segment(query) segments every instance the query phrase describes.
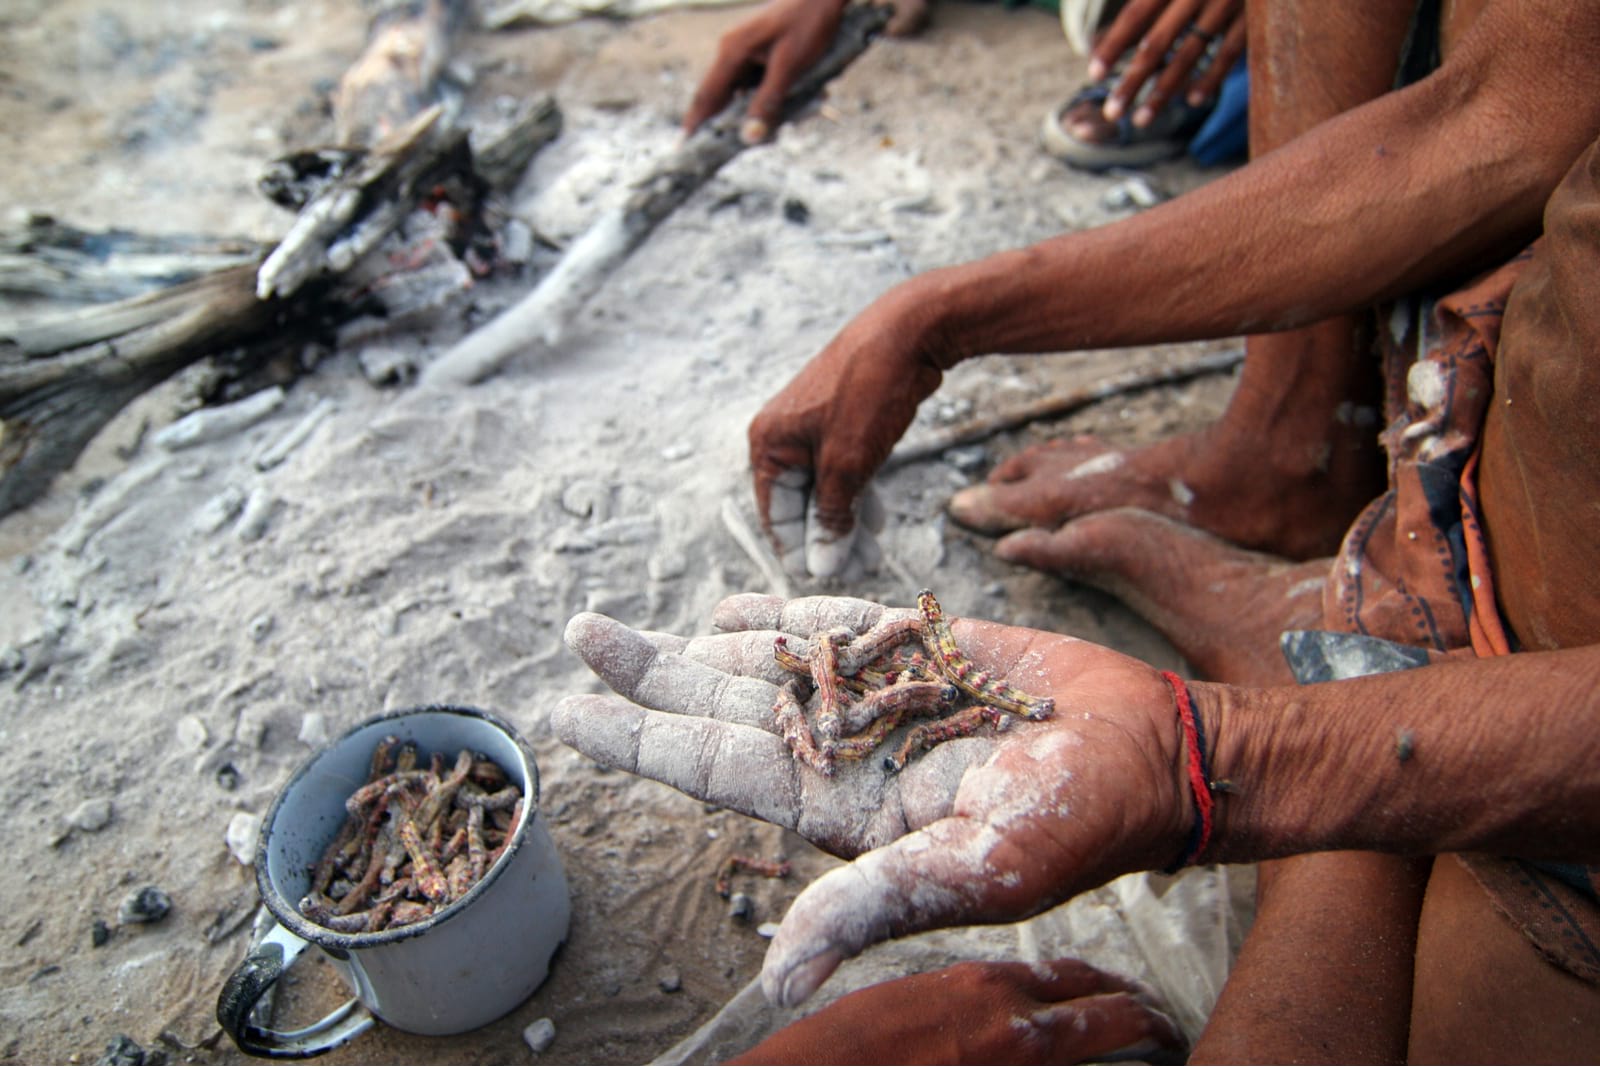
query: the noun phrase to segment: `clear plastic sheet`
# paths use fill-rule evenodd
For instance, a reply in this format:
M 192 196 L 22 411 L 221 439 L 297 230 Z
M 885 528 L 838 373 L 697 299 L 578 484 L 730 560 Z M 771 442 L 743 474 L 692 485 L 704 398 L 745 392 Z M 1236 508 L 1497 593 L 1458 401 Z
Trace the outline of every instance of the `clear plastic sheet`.
M 1199 1037 L 1254 915 L 1254 866 L 1192 868 L 1172 877 L 1150 872 L 1128 875 L 1029 920 L 1011 925 L 969 927 L 928 933 L 880 945 L 845 963 L 800 1009 L 786 1010 L 769 1005 L 755 980 L 747 985 L 703 1026 L 653 1061 L 658 1064 L 717 1064 L 753 1046 L 791 1022 L 861 988 L 910 974 L 935 970 L 966 960 L 1009 960 L 1031 962 L 1070 956 L 1144 983 L 1191 1041 Z

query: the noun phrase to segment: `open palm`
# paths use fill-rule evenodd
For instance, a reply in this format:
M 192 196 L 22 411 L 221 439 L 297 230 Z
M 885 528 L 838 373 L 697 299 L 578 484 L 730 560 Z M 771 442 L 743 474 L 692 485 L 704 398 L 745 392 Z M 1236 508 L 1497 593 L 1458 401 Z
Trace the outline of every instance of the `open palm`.
M 1165 865 L 1180 853 L 1192 811 L 1184 789 L 1182 744 L 1171 693 L 1158 672 L 1137 660 L 1075 638 L 973 620 L 954 620 L 956 640 L 977 665 L 1055 703 L 1054 715 L 1040 722 L 1018 722 L 1003 733 L 946 742 L 894 774 L 873 760 L 844 764 L 829 778 L 796 761 L 776 732 L 771 709 L 783 676 L 771 653 L 778 633 L 804 637 L 840 625 L 862 632 L 891 610 L 859 599 L 815 597 L 792 601 L 746 594 L 725 600 L 714 617 L 723 634 L 691 639 L 635 631 L 601 615 L 581 614 L 568 625 L 567 642 L 620 696 L 569 696 L 555 710 L 554 725 L 561 740 L 601 762 L 660 781 L 694 796 L 795 830 L 820 847 L 854 861 L 830 872 L 797 897 L 769 951 L 762 981 L 770 999 L 789 1006 L 806 998 L 842 960 L 884 939 L 936 927 L 1014 920 L 1042 910 L 1121 873 Z

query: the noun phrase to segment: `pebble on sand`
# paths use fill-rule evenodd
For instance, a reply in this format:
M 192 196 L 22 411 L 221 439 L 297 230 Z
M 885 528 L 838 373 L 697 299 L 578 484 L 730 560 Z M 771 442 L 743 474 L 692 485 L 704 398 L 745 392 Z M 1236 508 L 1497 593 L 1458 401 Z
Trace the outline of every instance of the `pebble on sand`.
M 252 865 L 261 821 L 259 816 L 245 812 L 238 812 L 231 818 L 225 833 L 225 841 L 230 852 L 239 863 L 246 866 Z
M 67 822 L 71 828 L 91 833 L 97 832 L 105 828 L 111 822 L 114 812 L 112 802 L 105 798 L 94 798 L 83 802 L 68 815 Z
M 553 1021 L 548 1018 L 540 1018 L 525 1028 L 522 1035 L 525 1042 L 536 1055 L 542 1053 L 550 1047 L 556 1037 L 556 1031 Z

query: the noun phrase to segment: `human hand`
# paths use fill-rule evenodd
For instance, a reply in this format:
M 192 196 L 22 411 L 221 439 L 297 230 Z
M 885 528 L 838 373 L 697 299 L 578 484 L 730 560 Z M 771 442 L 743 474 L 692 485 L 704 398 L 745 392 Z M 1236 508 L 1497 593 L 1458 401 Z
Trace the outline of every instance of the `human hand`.
M 829 852 L 855 860 L 818 880 L 796 899 L 768 952 L 762 982 L 769 999 L 786 1006 L 802 1002 L 842 961 L 878 941 L 936 927 L 1022 919 L 1125 872 L 1165 866 L 1183 850 L 1194 809 L 1184 778 L 1185 756 L 1171 689 L 1153 667 L 1076 638 L 973 620 L 953 621 L 957 644 L 979 667 L 1056 703 L 1052 717 L 994 734 L 949 740 L 892 774 L 876 760 L 841 761 L 829 778 L 794 760 L 779 733 L 771 710 L 786 672 L 773 661 L 774 640 L 780 633 L 806 637 L 843 625 L 859 633 L 892 614 L 892 609 L 850 598 L 813 597 L 791 601 L 745 594 L 725 600 L 713 614 L 721 635 L 689 639 L 637 632 L 601 615 L 583 614 L 569 622 L 565 641 L 621 696 L 569 696 L 556 707 L 552 722 L 560 739 L 600 762 L 664 782 L 693 796 L 792 829 Z
M 779 120 L 786 93 L 797 76 L 823 55 L 837 32 L 846 0 L 773 0 L 725 33 L 719 42 L 717 55 L 698 87 L 683 123 L 684 133 L 691 133 L 729 103 L 736 89 L 759 73 L 759 83 L 751 98 L 740 136 L 747 145 L 764 141 Z
M 1093 48 L 1088 74 L 1092 81 L 1100 81 L 1131 48 L 1134 55 L 1104 103 L 1105 119 L 1115 122 L 1130 108 L 1149 79 L 1156 79 L 1132 120 L 1135 126 L 1145 127 L 1182 91 L 1191 106 L 1199 106 L 1214 95 L 1245 48 L 1246 34 L 1243 0 L 1130 0 Z M 1220 42 L 1209 64 L 1197 76 L 1194 72 L 1213 41 Z
M 683 123 L 684 133 L 691 133 L 727 105 L 738 87 L 757 81 L 740 134 L 745 145 L 763 142 L 780 120 L 785 96 L 797 77 L 823 55 L 838 31 L 846 0 L 772 0 L 765 6 L 727 32 L 719 42 L 718 53 L 696 91 Z M 891 36 L 906 36 L 917 32 L 926 21 L 927 0 L 875 0 L 894 9 L 884 31 Z
M 842 1050 L 852 1062 L 913 1063 L 1033 1063 L 1052 1064 L 1152 1058 L 1158 1054 L 1187 1051 L 1181 1034 L 1169 1018 L 1149 1004 L 1149 993 L 1137 984 L 1069 958 L 1037 963 L 965 962 L 935 971 L 883 982 L 847 994 L 825 1008 L 791 1023 L 730 1063 L 843 1063 Z M 839 1049 L 839 1034 L 852 1035 L 848 1049 Z M 957 1025 L 929 1025 L 947 1019 Z
M 879 301 L 852 322 L 755 416 L 748 431 L 755 497 L 762 524 L 790 574 L 849 579 L 876 568 L 879 555 L 873 534 L 882 529 L 883 513 L 869 482 L 913 419 L 919 402 L 937 389 L 943 374 L 932 360 L 924 358 L 918 331 L 898 309 L 916 305 L 894 295 Z

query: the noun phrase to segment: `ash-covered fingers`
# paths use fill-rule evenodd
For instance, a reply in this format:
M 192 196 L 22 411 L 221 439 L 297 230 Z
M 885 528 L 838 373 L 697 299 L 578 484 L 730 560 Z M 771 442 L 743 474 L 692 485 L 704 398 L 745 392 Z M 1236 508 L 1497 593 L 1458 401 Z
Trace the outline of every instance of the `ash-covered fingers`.
M 760 678 L 729 674 L 676 653 L 662 652 L 646 636 L 602 615 L 583 612 L 569 621 L 564 636 L 567 645 L 617 693 L 649 708 L 766 728 L 771 728 L 771 708 L 776 695 L 776 686 Z
M 1132 1060 L 1153 1060 L 1160 1054 L 1184 1050 L 1187 1046 L 1180 1030 L 1168 1016 L 1142 1002 L 1132 993 L 1114 992 L 1086 995 L 1047 1006 L 1018 1019 L 1016 1025 L 1028 1026 L 1028 1036 L 1048 1050 L 1049 1062 L 1109 1062 Z
M 696 798 L 789 828 L 796 827 L 801 809 L 799 781 L 795 765 L 782 740 L 763 730 L 709 719 L 647 710 L 620 698 L 602 695 L 577 695 L 562 699 L 552 713 L 552 724 L 560 741 L 602 764 L 659 781 Z
M 674 651 L 686 658 L 728 674 L 743 675 L 761 679 L 777 686 L 795 676 L 779 665 L 775 655 L 775 642 L 781 635 L 774 631 L 749 630 L 693 638 L 679 642 Z
M 773 478 L 769 491 L 767 526 L 781 565 L 785 572 L 794 575 L 804 575 L 807 536 L 806 523 L 812 478 L 811 472 L 803 468 L 788 468 L 781 471 Z
M 763 594 L 735 594 L 724 599 L 713 610 L 713 624 L 719 631 L 772 630 L 807 637 L 817 632 L 842 627 L 864 634 L 883 619 L 921 617 L 916 608 L 893 608 L 860 598 L 829 596 L 809 596 L 790 600 Z
M 821 519 L 818 499 L 814 494 L 808 501 L 805 518 L 803 568 L 798 573 L 808 573 L 819 578 L 838 578 L 851 579 L 876 571 L 883 555 L 876 542 L 876 535 L 884 526 L 884 509 L 874 489 L 868 484 L 852 503 L 852 524 L 848 530 L 841 532 L 831 529 Z M 787 566 L 792 558 L 785 556 Z
M 790 1008 L 806 1000 L 843 960 L 857 955 L 867 947 L 890 938 L 937 928 L 1000 918 L 992 905 L 1000 872 L 990 868 L 989 853 L 1001 841 L 995 831 L 970 819 L 948 818 L 859 856 L 849 864 L 832 870 L 802 892 L 791 907 L 766 955 L 761 982 L 769 1002 Z

